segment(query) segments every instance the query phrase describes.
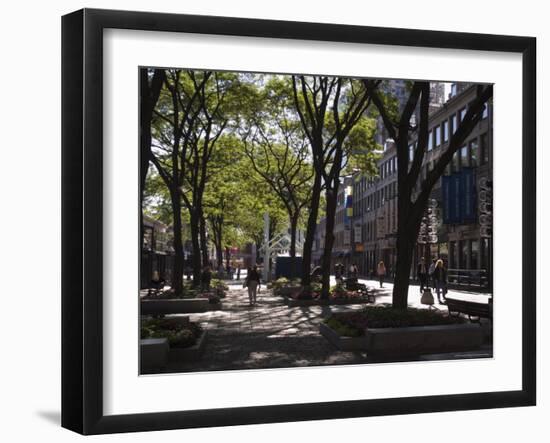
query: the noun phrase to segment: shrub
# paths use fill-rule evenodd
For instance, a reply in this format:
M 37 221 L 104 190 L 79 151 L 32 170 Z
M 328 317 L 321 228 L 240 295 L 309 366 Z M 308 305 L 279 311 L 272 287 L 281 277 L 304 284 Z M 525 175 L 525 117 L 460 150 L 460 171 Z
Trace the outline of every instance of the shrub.
M 283 277 L 280 277 L 280 278 L 271 282 L 271 287 L 275 290 L 276 290 L 283 287 L 288 285 L 290 282 L 287 278 Z
M 154 331 L 159 330 L 168 330 L 175 331 L 180 330 L 187 326 L 189 323 L 188 319 L 179 317 L 168 317 L 170 318 L 163 317 L 165 318 L 155 318 L 142 321 L 142 328 L 146 328 Z
M 153 328 L 145 326 L 142 326 L 140 329 L 140 338 L 143 339 L 151 338 L 153 335 L 155 331 Z
M 140 332 L 141 339 L 150 338 L 167 338 L 171 347 L 186 347 L 193 346 L 202 332 L 202 328 L 199 324 L 190 322 L 186 318 L 174 318 L 150 319 L 142 321 Z
M 312 282 L 310 286 L 311 287 L 311 291 L 316 293 L 320 293 L 322 289 L 322 284 L 318 282 Z
M 229 290 L 229 286 L 225 283 L 219 279 L 213 278 L 211 281 L 211 287 L 225 291 Z
M 377 307 L 368 307 L 363 310 L 365 317 L 366 315 L 368 325 L 372 328 L 426 326 L 443 325 L 450 324 L 463 323 L 464 319 L 451 317 L 440 312 L 426 309 L 422 309 L 410 308 L 404 311 L 394 309 L 390 306 L 381 306 Z
M 345 324 L 341 322 L 337 319 L 333 317 L 331 317 L 324 322 L 337 333 L 342 336 L 354 337 L 358 337 L 364 334 L 362 331 L 358 329 Z
M 397 310 L 390 306 L 376 306 L 374 307 L 366 307 L 363 311 L 356 312 L 336 313 L 326 320 L 325 323 L 342 335 L 357 336 L 363 335 L 367 327 L 372 328 L 386 328 L 446 325 L 450 324 L 463 323 L 464 319 L 451 317 L 438 312 L 425 309 L 420 309 L 410 308 L 405 311 Z M 344 330 L 344 327 L 349 328 L 344 334 L 337 331 Z M 351 332 L 359 335 L 349 335 Z
M 181 299 L 194 298 L 198 294 L 198 290 L 193 288 L 189 285 L 184 285 L 183 288 L 182 295 L 176 296 L 173 289 L 169 289 L 162 292 L 151 298 L 158 299 Z
M 330 290 L 330 295 L 331 295 L 335 298 L 344 298 L 347 296 L 347 292 L 343 284 L 341 283 L 337 283 L 336 285 L 331 287 Z
M 197 342 L 197 338 L 191 329 L 183 329 L 183 330 L 176 332 L 169 333 L 167 336 L 170 347 L 174 347 L 183 348 L 192 346 Z

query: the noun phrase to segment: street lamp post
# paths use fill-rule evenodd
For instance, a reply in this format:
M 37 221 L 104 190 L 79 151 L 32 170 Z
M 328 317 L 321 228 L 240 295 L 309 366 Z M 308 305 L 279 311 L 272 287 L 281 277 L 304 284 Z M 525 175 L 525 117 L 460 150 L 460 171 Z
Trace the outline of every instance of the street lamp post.
M 269 214 L 265 212 L 264 217 L 264 247 L 263 270 L 263 278 L 265 282 L 269 281 L 270 254 L 271 254 L 270 250 L 269 227 Z

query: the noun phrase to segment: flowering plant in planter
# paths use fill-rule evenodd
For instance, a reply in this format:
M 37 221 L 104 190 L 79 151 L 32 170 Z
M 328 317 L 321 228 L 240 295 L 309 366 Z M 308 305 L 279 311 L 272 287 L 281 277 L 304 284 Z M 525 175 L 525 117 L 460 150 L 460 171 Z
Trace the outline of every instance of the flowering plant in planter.
M 337 283 L 336 285 L 330 288 L 330 293 L 331 297 L 336 299 L 347 298 L 347 291 L 342 283 Z
M 179 317 L 175 318 L 149 319 L 142 321 L 140 333 L 141 339 L 154 338 L 167 338 L 169 343 L 170 347 L 189 347 L 194 345 L 203 331 L 201 325 L 189 321 L 188 317 Z
M 301 288 L 295 293 L 291 294 L 291 298 L 302 300 L 309 300 L 316 299 L 320 297 L 322 287 L 320 283 L 312 282 L 310 286 L 305 286 Z
M 212 279 L 211 284 L 211 288 L 213 288 L 217 296 L 221 297 L 219 298 L 224 298 L 226 294 L 226 290 L 227 292 L 229 290 L 229 286 L 222 281 L 218 279 Z
M 193 288 L 190 284 L 183 284 L 182 291 L 181 295 L 177 296 L 172 288 L 163 291 L 153 296 L 148 295 L 143 299 L 186 299 L 195 298 L 199 294 L 199 290 L 197 288 Z
M 451 317 L 438 312 L 425 309 L 418 309 L 410 308 L 405 311 L 394 309 L 391 305 L 381 306 L 367 307 L 361 311 L 334 313 L 323 322 L 341 335 L 356 337 L 364 335 L 367 328 L 393 328 L 423 326 L 433 326 L 463 323 L 464 319 Z

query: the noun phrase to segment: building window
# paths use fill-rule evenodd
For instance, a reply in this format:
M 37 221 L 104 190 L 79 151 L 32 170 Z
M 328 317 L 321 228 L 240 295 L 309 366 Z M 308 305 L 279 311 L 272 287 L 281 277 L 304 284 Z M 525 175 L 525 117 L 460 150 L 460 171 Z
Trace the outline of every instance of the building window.
M 467 167 L 471 165 L 469 165 L 468 152 L 468 148 L 465 144 L 464 146 L 460 148 L 460 159 L 461 167 Z
M 460 269 L 468 269 L 468 250 L 469 242 L 465 240 L 464 240 L 460 242 Z
M 471 240 L 470 249 L 471 247 L 470 268 L 471 269 L 479 269 L 479 241 L 477 240 Z
M 462 122 L 466 113 L 466 108 L 464 108 L 460 110 L 460 122 Z
M 441 144 L 441 126 L 438 125 L 435 129 L 435 147 L 439 147 Z
M 456 242 L 452 241 L 450 242 L 449 243 L 449 268 L 458 268 L 458 253 L 456 245 Z
M 489 260 L 489 239 L 484 237 L 481 241 L 481 269 L 488 270 Z
M 453 97 L 457 95 L 457 85 L 456 83 L 452 83 L 451 86 L 451 90 L 450 94 L 452 98 Z
M 482 119 L 484 119 L 488 117 L 488 108 L 489 106 L 487 102 L 484 105 L 482 115 Z
M 428 151 L 431 151 L 433 147 L 433 143 L 432 132 L 431 129 L 428 133 Z
M 460 168 L 460 163 L 459 152 L 461 151 L 456 151 L 453 155 L 451 168 L 451 172 L 458 172 Z
M 448 120 L 445 120 L 443 123 L 443 141 L 444 143 L 448 142 L 449 138 L 449 124 Z
M 484 164 L 488 163 L 489 159 L 489 153 L 488 140 L 487 133 L 483 133 L 480 138 L 481 151 L 480 164 Z
M 473 168 L 474 167 L 478 166 L 478 154 L 479 156 L 478 142 L 476 138 L 469 143 L 470 159 L 470 164 Z
M 438 245 L 439 249 L 439 253 L 434 255 L 435 257 L 439 256 L 442 260 L 443 259 L 447 268 L 449 267 L 449 254 L 448 243 L 441 243 Z
M 456 132 L 458 124 L 457 123 L 457 115 L 455 114 L 453 114 L 451 118 L 451 130 L 453 135 Z

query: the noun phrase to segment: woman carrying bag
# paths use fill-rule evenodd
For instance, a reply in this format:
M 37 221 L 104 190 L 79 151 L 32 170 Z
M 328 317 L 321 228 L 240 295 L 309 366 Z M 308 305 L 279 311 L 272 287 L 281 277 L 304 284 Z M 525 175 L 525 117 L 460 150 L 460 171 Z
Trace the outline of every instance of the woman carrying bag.
M 445 300 L 442 300 L 442 294 L 444 297 L 447 293 L 447 272 L 441 259 L 437 260 L 433 274 L 433 277 L 437 294 L 438 300 L 440 304 L 445 304 Z

